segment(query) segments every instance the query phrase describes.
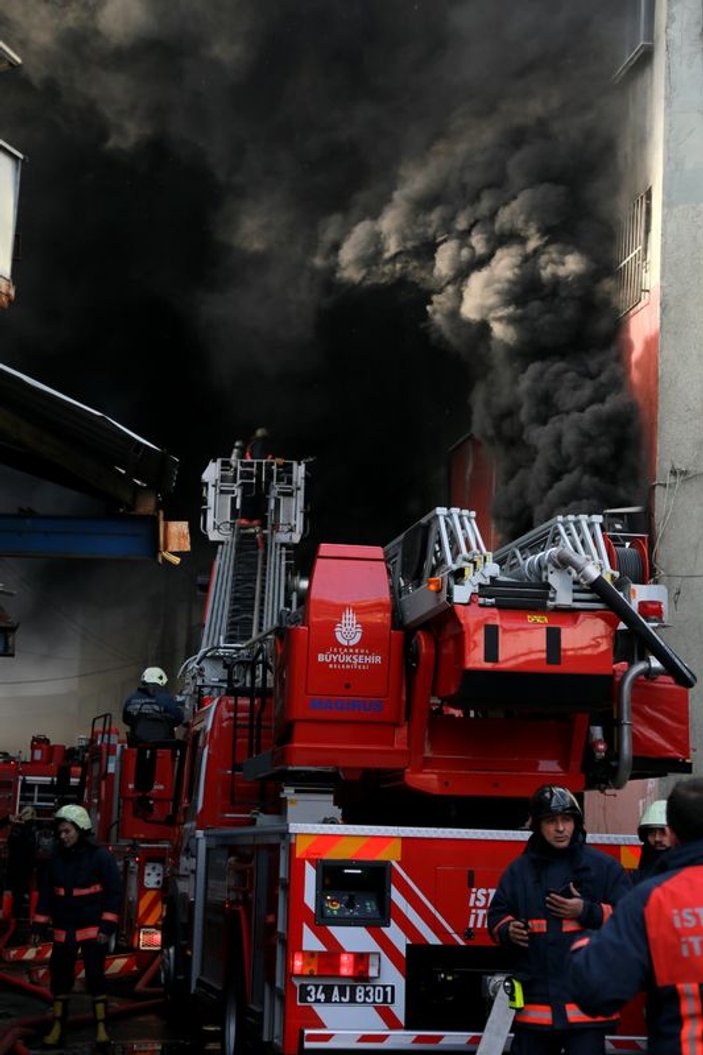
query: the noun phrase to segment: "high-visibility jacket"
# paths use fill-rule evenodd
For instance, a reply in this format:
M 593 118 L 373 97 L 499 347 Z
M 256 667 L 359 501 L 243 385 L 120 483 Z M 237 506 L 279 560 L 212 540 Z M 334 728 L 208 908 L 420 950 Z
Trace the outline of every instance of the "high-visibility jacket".
M 523 854 L 509 865 L 501 878 L 489 908 L 488 926 L 492 939 L 510 949 L 513 957 L 512 973 L 522 981 L 525 1005 L 515 1016 L 516 1026 L 539 1029 L 561 1029 L 605 1027 L 618 1016 L 587 1015 L 578 1005 L 565 979 L 565 963 L 574 937 L 588 929 L 599 928 L 612 912 L 613 906 L 630 891 L 630 884 L 625 872 L 614 858 L 586 845 L 583 834 L 576 831 L 567 849 L 553 849 L 537 832 L 531 836 Z M 549 892 L 566 893 L 570 883 L 574 884 L 585 904 L 579 919 L 563 920 L 552 915 L 547 908 L 545 900 Z M 529 923 L 529 947 L 524 949 L 511 942 L 508 933 L 509 923 L 515 919 Z
M 121 901 L 121 881 L 116 862 L 107 849 L 96 844 L 90 839 L 81 838 L 76 846 L 68 849 L 62 846 L 57 849 L 47 863 L 33 924 L 38 929 L 51 925 L 55 942 L 78 943 L 95 940 L 100 932 L 107 935 L 114 933 L 118 924 Z
M 574 942 L 568 965 L 568 972 L 580 1006 L 591 1014 L 611 1014 L 641 990 L 647 992 L 648 1055 L 703 1055 L 703 839 L 678 846 L 663 854 L 654 876 L 638 885 L 618 906 L 607 926 L 598 935 L 586 936 Z

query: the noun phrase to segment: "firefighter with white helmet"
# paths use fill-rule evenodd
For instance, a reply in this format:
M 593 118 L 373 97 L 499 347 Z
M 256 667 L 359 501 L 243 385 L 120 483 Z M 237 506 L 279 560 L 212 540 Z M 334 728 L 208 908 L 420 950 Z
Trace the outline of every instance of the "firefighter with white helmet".
M 128 741 L 132 746 L 140 744 L 173 739 L 177 726 L 183 723 L 184 712 L 172 695 L 164 690 L 169 678 L 161 667 L 149 666 L 143 671 L 138 689 L 125 700 L 122 717 L 129 730 Z
M 565 962 L 576 932 L 602 927 L 616 902 L 629 891 L 629 881 L 617 860 L 586 845 L 582 811 L 574 795 L 565 787 L 545 784 L 534 792 L 529 805 L 531 834 L 524 851 L 502 874 L 488 913 L 488 925 L 491 938 L 513 953 L 515 975 L 523 981 L 524 1007 L 515 1014 L 512 1055 L 543 1055 L 562 1050 L 569 1055 L 601 1055 L 605 1050 L 605 1036 L 615 1021 L 597 1020 L 585 1015 L 577 1006 L 564 980 Z
M 637 832 L 639 838 L 643 845 L 639 863 L 633 877 L 633 882 L 638 883 L 650 876 L 661 859 L 662 854 L 672 847 L 671 832 L 667 825 L 667 802 L 664 798 L 653 802 L 645 810 L 640 821 Z
M 109 1041 L 105 1026 L 106 1006 L 105 958 L 110 937 L 117 929 L 121 900 L 121 881 L 116 862 L 108 850 L 95 844 L 89 813 L 80 805 L 66 804 L 55 813 L 58 844 L 45 869 L 39 900 L 33 922 L 33 943 L 37 943 L 52 930 L 53 946 L 49 963 L 50 987 L 53 998 L 53 1019 L 51 1028 L 43 1039 L 44 1047 L 57 1048 L 63 1044 L 70 992 L 73 988 L 75 967 L 80 947 L 85 970 L 86 988 L 92 994 L 97 1044 L 106 1046 Z
M 155 684 L 162 687 L 166 685 L 168 680 L 167 676 L 163 670 L 159 667 L 147 667 L 144 671 L 141 677 L 141 682 L 145 684 Z

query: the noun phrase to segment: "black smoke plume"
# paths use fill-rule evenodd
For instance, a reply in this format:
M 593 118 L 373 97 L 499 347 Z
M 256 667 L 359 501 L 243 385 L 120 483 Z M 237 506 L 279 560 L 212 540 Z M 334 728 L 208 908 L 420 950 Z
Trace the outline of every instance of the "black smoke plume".
M 25 67 L 2 80 L 4 136 L 31 156 L 24 177 L 17 304 L 1 321 L 5 361 L 109 413 L 183 458 L 179 514 L 193 501 L 202 464 L 258 423 L 272 426 L 289 454 L 319 454 L 318 528 L 328 535 L 385 540 L 402 528 L 420 507 L 445 499 L 441 468 L 447 446 L 470 427 L 491 446 L 500 470 L 495 516 L 507 535 L 561 509 L 599 507 L 637 497 L 638 425 L 620 364 L 611 296 L 615 123 L 609 97 L 617 25 L 611 3 L 559 4 L 542 0 L 274 0 L 204 0 L 4 0 L 0 33 L 23 58 Z M 406 490 L 396 503 L 387 501 L 399 478 Z

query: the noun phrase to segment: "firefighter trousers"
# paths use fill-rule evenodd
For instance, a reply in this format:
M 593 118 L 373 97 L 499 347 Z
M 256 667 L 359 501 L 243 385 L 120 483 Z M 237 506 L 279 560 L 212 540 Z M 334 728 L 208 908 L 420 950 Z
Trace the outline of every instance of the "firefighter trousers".
M 80 947 L 84 966 L 86 988 L 93 996 L 104 995 L 106 987 L 105 972 L 105 962 L 108 944 L 99 944 L 95 939 L 80 943 L 54 942 L 49 963 L 50 979 L 50 988 L 52 995 L 65 995 L 73 989 L 76 964 Z
M 561 1030 L 528 1030 L 517 1027 L 514 1032 L 514 1038 L 511 1050 L 511 1055 L 572 1055 L 604 1055 L 606 1032 L 603 1028 L 592 1028 Z

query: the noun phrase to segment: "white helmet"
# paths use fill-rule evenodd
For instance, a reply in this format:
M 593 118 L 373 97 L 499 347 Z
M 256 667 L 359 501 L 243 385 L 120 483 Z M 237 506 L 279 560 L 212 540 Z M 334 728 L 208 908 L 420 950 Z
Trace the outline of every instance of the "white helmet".
M 667 799 L 657 800 L 649 805 L 643 814 L 638 829 L 638 836 L 642 842 L 645 839 L 647 830 L 667 827 Z
M 55 814 L 55 821 L 67 821 L 75 825 L 78 829 L 86 832 L 91 830 L 92 826 L 89 814 L 83 807 L 73 804 L 68 804 L 58 809 Z
M 141 675 L 141 682 L 144 684 L 154 684 L 162 687 L 166 685 L 168 680 L 166 673 L 160 667 L 147 667 Z

